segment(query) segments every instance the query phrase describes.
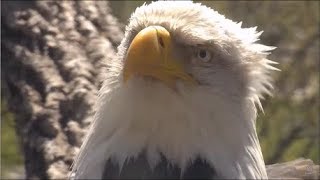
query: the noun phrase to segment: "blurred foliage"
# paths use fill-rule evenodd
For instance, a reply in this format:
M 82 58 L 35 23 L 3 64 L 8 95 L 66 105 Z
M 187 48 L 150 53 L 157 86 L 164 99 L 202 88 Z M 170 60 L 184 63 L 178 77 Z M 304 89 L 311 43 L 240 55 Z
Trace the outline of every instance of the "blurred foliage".
M 19 145 L 18 140 L 15 133 L 15 126 L 13 116 L 7 109 L 6 104 L 3 100 L 1 103 L 1 179 L 6 177 L 5 176 L 5 171 L 14 167 L 14 166 L 21 165 L 22 163 L 22 156 L 19 150 L 18 143 Z
M 291 160 L 301 157 L 310 158 L 318 164 L 320 163 L 319 158 L 319 69 L 320 62 L 319 57 L 319 2 L 315 1 L 245 1 L 201 1 L 201 3 L 211 7 L 228 18 L 238 22 L 243 20 L 243 27 L 258 26 L 259 31 L 263 30 L 264 32 L 261 37 L 261 43 L 278 47 L 269 58 L 280 63 L 278 66 L 282 71 L 274 74 L 275 81 L 274 98 L 266 97 L 263 103 L 265 113 L 260 112 L 257 122 L 257 127 L 265 160 L 267 164 Z M 1 161 L 2 169 L 21 163 L 22 159 L 19 153 L 14 128 L 13 116 L 7 111 L 5 103 L 2 101 L 1 110 Z M 113 12 L 123 24 L 127 24 L 130 15 L 136 7 L 142 5 L 145 1 L 111 1 L 110 4 Z

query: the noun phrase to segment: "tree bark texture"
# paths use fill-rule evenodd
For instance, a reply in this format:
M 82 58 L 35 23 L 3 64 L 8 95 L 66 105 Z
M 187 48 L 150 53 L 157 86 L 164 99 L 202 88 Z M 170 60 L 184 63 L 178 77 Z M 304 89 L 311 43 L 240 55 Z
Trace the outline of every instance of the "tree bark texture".
M 81 144 L 85 129 L 89 125 L 94 113 L 94 106 L 96 95 L 101 83 L 105 63 L 115 55 L 115 48 L 120 42 L 123 36 L 121 27 L 116 18 L 111 15 L 111 11 L 106 1 L 39 1 L 35 2 L 21 1 L 3 1 L 1 8 L 2 31 L 1 35 L 2 39 L 1 44 L 2 67 L 1 76 L 2 90 L 10 109 L 16 116 L 16 128 L 21 140 L 25 160 L 26 178 L 53 179 L 66 178 L 71 164 L 78 148 Z
M 67 178 L 72 162 L 82 142 L 82 138 L 94 114 L 94 106 L 97 93 L 103 79 L 104 67 L 115 54 L 115 48 L 120 42 L 123 36 L 122 26 L 111 13 L 108 2 L 104 1 L 38 1 L 34 2 L 22 1 L 2 1 L 1 12 L 1 54 L 2 58 L 1 77 L 2 91 L 11 111 L 15 113 L 16 123 L 16 129 L 21 141 L 25 162 L 26 178 L 45 179 L 62 179 Z M 310 160 L 299 159 L 285 164 L 277 164 L 268 166 L 268 173 L 272 178 L 279 177 L 291 177 L 292 172 L 299 173 L 294 177 L 307 178 L 319 176 L 319 167 L 314 165 Z

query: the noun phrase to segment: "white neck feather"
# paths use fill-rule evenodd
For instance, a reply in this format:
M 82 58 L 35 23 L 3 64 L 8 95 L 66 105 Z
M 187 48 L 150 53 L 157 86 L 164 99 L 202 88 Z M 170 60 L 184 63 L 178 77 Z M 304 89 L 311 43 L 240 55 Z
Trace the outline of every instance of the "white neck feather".
M 131 81 L 127 84 L 119 86 L 112 91 L 106 87 L 101 91 L 99 110 L 88 136 L 83 145 L 79 156 L 74 168 L 77 169 L 76 178 L 101 178 L 104 162 L 110 157 L 118 162 L 121 167 L 126 158 L 137 156 L 142 150 L 146 150 L 150 166 L 156 165 L 159 159 L 158 152 L 162 152 L 171 162 L 179 165 L 182 169 L 195 158 L 199 156 L 207 161 L 222 178 L 232 178 L 267 179 L 265 166 L 255 128 L 256 110 L 252 101 L 235 97 L 229 97 L 221 92 L 213 92 L 209 89 L 203 88 L 178 88 L 179 93 L 165 87 L 161 84 L 136 81 Z M 142 87 L 140 83 L 145 83 Z

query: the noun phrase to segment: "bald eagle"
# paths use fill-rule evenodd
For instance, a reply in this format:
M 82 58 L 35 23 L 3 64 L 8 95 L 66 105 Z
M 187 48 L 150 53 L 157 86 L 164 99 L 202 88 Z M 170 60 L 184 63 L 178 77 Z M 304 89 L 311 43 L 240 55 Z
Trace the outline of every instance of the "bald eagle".
M 256 105 L 262 109 L 259 99 L 264 93 L 270 94 L 272 88 L 270 72 L 277 69 L 272 66 L 275 62 L 267 59 L 267 55 L 275 48 L 257 43 L 262 32 L 257 32 L 255 28 L 242 28 L 240 23 L 235 23 L 212 9 L 198 3 L 188 2 L 180 2 L 160 1 L 138 7 L 131 17 L 126 29 L 124 38 L 118 48 L 117 56 L 109 63 L 106 78 L 100 91 L 97 106 L 97 113 L 73 166 L 73 178 L 78 179 L 96 179 L 100 178 L 113 179 L 123 179 L 127 178 L 146 179 L 156 178 L 161 179 L 215 178 L 240 179 L 267 179 L 266 169 L 255 127 L 257 111 Z

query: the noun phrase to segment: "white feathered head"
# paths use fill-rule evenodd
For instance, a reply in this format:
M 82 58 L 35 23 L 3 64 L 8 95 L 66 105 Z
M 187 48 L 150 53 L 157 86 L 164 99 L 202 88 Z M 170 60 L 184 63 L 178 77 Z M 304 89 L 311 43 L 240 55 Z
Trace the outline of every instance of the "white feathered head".
M 182 170 L 198 156 L 207 161 L 221 178 L 266 178 L 265 166 L 255 128 L 256 111 L 254 103 L 258 103 L 261 107 L 259 99 L 263 93 L 268 93 L 272 87 L 270 73 L 275 68 L 270 65 L 275 63 L 267 59 L 270 50 L 275 48 L 256 43 L 261 33 L 256 32 L 256 28 L 241 28 L 241 23 L 235 23 L 212 9 L 197 3 L 189 2 L 182 2 L 160 1 L 139 7 L 132 15 L 126 29 L 125 36 L 118 48 L 118 55 L 109 63 L 105 81 L 100 93 L 97 112 L 95 120 L 83 146 L 75 166 L 79 173 L 78 177 L 85 178 L 100 177 L 105 162 L 110 158 L 122 168 L 130 157 L 136 157 L 142 152 L 146 152 L 148 161 L 151 167 L 157 166 L 160 160 L 159 152 L 165 156 L 170 163 L 178 165 Z
M 109 74 L 112 76 L 118 76 L 122 79 L 123 74 L 129 47 L 136 35 L 144 29 L 151 26 L 161 26 L 159 32 L 162 26 L 170 35 L 170 44 L 164 44 L 170 48 L 171 56 L 183 66 L 183 71 L 192 77 L 198 84 L 198 86 L 208 86 L 221 92 L 226 93 L 231 96 L 235 95 L 250 98 L 260 105 L 259 98 L 264 93 L 270 94 L 270 89 L 272 88 L 270 72 L 277 69 L 270 65 L 278 63 L 268 60 L 266 55 L 276 47 L 267 46 L 257 43 L 262 32 L 257 32 L 256 27 L 250 28 L 241 28 L 242 23 L 235 23 L 212 9 L 198 3 L 186 2 L 175 2 L 161 1 L 139 7 L 132 15 L 126 29 L 125 37 L 118 49 L 118 53 L 120 60 L 114 61 L 110 64 Z M 146 45 L 140 48 L 146 51 L 141 55 L 146 56 L 149 44 Z M 160 33 L 158 38 L 166 38 L 164 33 Z M 176 80 L 183 80 L 183 78 L 173 75 Z M 155 69 L 154 66 L 149 66 L 148 69 Z M 157 78 L 151 74 L 150 76 Z M 120 67 L 115 69 L 114 67 Z M 111 72 L 115 70 L 115 73 Z

